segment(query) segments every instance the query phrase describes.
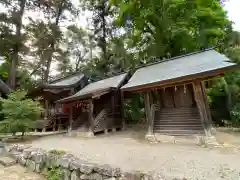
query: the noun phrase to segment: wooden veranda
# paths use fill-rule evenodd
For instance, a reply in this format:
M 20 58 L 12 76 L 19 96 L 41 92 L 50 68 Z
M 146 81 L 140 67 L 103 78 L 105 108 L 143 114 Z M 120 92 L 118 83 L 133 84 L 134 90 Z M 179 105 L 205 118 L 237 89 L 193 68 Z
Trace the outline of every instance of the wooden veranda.
M 239 66 L 231 62 L 226 56 L 222 55 L 213 49 L 209 49 L 204 51 L 189 54 L 147 65 L 138 69 L 133 75 L 127 84 L 121 88 L 123 92 L 144 93 L 145 99 L 145 107 L 146 117 L 148 124 L 148 129 L 146 137 L 151 137 L 158 133 L 166 135 L 172 135 L 176 136 L 181 135 L 192 135 L 197 134 L 209 136 L 212 136 L 211 131 L 212 124 L 211 119 L 211 114 L 210 112 L 205 89 L 205 81 L 217 76 L 221 76 L 225 72 L 234 68 L 238 68 Z
M 72 117 L 72 112 L 70 109 L 69 124 L 69 131 L 70 133 L 72 130 L 79 131 L 84 125 L 87 130 L 90 136 L 95 134 L 95 133 L 103 131 L 107 132 L 110 130 L 114 131 L 118 128 L 122 128 L 123 126 L 122 110 L 121 109 L 123 105 L 120 90 L 121 86 L 126 83 L 128 75 L 127 72 L 119 75 L 88 84 L 87 86 L 75 94 L 66 98 L 57 101 L 57 103 L 62 104 L 69 104 L 69 106 L 77 105 L 79 108 L 77 117 L 74 121 Z

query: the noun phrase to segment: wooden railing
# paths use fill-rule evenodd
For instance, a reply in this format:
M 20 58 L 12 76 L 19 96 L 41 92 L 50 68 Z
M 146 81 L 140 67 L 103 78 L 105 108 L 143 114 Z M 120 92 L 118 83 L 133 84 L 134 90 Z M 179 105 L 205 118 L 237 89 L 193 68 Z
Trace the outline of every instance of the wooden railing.
M 107 125 L 108 121 L 107 123 L 108 110 L 107 109 L 103 109 L 96 117 L 94 120 L 94 132 L 101 131 L 105 129 Z

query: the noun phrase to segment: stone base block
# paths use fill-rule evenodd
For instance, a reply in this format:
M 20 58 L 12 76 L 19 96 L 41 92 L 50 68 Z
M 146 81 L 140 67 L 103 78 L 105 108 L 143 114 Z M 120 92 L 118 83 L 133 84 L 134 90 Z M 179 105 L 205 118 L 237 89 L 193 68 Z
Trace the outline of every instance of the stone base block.
M 88 132 L 88 135 L 86 136 L 90 137 L 94 137 L 94 133 L 92 131 Z
M 155 134 L 155 137 L 157 141 L 164 143 L 171 143 L 175 144 L 176 143 L 175 138 L 174 136 L 166 135 L 159 134 Z
M 154 134 L 146 134 L 145 137 L 145 139 L 151 142 L 157 142 Z

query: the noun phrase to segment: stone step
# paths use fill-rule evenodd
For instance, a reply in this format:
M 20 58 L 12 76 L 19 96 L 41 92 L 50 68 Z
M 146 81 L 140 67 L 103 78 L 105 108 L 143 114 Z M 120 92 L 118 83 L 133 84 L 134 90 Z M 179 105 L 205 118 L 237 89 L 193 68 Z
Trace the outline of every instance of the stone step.
M 16 160 L 13 159 L 13 158 L 6 156 L 0 156 L 0 164 L 6 167 L 12 166 L 16 164 L 17 164 Z

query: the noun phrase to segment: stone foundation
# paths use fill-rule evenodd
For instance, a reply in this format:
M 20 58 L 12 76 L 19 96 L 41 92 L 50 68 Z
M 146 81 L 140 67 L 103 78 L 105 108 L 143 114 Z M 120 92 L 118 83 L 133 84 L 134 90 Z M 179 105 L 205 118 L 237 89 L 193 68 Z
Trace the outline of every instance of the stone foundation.
M 188 136 L 178 136 L 164 135 L 155 133 L 155 134 L 150 136 L 146 135 L 145 138 L 151 142 L 162 143 L 180 144 L 196 145 L 212 147 L 221 147 L 214 136 L 200 136 L 196 135 Z

